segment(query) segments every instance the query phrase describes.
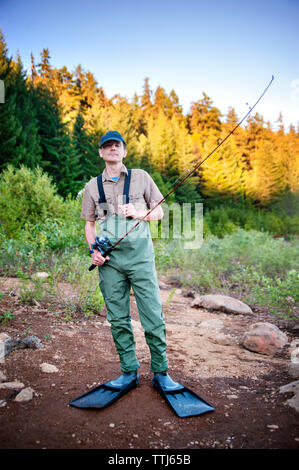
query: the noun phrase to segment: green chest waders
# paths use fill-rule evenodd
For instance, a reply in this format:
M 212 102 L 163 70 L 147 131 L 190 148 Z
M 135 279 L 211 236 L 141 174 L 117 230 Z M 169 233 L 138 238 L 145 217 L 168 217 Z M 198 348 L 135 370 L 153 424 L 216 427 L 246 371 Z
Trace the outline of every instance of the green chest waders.
M 166 330 L 163 318 L 162 308 L 154 257 L 154 251 L 148 223 L 143 220 L 132 232 L 121 241 L 109 255 L 110 260 L 103 265 L 98 267 L 100 288 L 103 294 L 107 310 L 107 319 L 111 325 L 111 330 L 116 350 L 120 358 L 122 372 L 136 371 L 140 366 L 135 352 L 135 343 L 130 314 L 130 289 L 133 289 L 141 323 L 145 334 L 145 338 L 151 352 L 151 372 L 161 372 L 168 369 L 168 363 L 166 355 Z M 115 214 L 107 217 L 102 226 L 101 235 L 106 236 L 113 245 L 136 224 L 136 220 L 126 218 Z M 126 203 L 129 203 L 129 184 L 125 185 L 124 192 Z M 102 187 L 99 195 L 103 194 Z

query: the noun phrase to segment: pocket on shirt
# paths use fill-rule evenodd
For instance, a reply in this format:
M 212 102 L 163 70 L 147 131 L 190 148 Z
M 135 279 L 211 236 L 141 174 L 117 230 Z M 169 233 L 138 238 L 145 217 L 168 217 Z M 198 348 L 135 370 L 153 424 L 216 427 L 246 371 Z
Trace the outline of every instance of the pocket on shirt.
M 101 204 L 97 201 L 95 202 L 96 208 L 96 220 L 100 220 L 105 218 L 107 214 L 105 211 L 108 211 L 108 207 L 107 203 L 101 203 Z
M 147 204 L 144 198 L 144 197 L 143 193 L 139 192 L 141 193 L 134 193 L 132 196 L 131 194 L 129 195 L 130 203 L 132 203 L 135 207 L 135 208 L 140 210 L 145 209 L 147 209 Z

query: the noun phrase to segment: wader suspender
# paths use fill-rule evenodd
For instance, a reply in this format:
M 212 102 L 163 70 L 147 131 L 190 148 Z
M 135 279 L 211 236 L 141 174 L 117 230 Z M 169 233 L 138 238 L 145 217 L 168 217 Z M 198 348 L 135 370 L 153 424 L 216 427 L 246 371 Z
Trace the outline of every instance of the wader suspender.
M 125 204 L 129 204 L 129 192 L 131 176 L 131 169 L 129 169 L 127 174 L 125 178 L 124 189 L 123 194 L 125 198 Z M 102 174 L 100 174 L 97 178 L 98 189 L 99 193 L 99 203 L 100 205 L 107 202 L 106 200 L 102 179 Z M 108 210 L 104 210 L 104 214 L 106 215 Z

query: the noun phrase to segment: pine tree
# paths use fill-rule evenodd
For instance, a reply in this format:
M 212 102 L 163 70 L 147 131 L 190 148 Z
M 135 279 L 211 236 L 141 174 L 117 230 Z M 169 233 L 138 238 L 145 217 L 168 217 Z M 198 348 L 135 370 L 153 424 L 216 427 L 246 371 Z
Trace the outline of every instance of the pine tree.
M 150 163 L 154 169 L 159 170 L 163 176 L 169 176 L 169 172 L 171 167 L 170 160 L 173 160 L 175 156 L 175 142 L 173 133 L 169 124 L 169 121 L 161 109 L 156 119 L 154 116 L 150 116 L 147 127 L 147 151 Z
M 0 149 L 1 147 L 0 156 L 0 170 L 4 169 L 6 165 L 10 162 L 13 156 L 17 138 L 21 133 L 21 126 L 15 116 L 16 112 L 16 92 L 10 87 L 12 71 L 12 58 L 8 58 L 8 51 L 4 36 L 0 29 L 0 79 L 3 80 L 5 88 L 5 102 L 0 105 Z
M 7 87 L 7 81 L 4 80 L 5 85 L 5 103 L 0 105 L 0 145 L 1 149 L 0 154 L 0 172 L 10 163 L 11 163 L 15 152 L 17 138 L 21 135 L 22 129 L 20 122 L 15 118 L 16 112 L 16 93 L 13 93 L 12 90 Z M 2 79 L 2 76 L 0 72 L 0 79 Z
M 81 106 L 84 110 L 84 107 L 91 107 L 95 98 L 95 97 L 98 92 L 97 82 L 94 77 L 92 73 L 89 71 L 85 74 L 85 78 L 82 96 L 83 102 L 81 100 Z
M 46 79 L 51 79 L 52 77 L 52 67 L 50 63 L 50 53 L 48 48 L 44 48 L 41 53 L 41 61 L 38 65 L 39 73 L 40 76 Z
M 127 154 L 125 164 L 129 167 L 133 167 L 137 165 L 140 158 L 138 150 L 137 139 L 138 133 L 139 131 L 136 122 L 135 113 L 136 109 L 134 105 L 128 102 L 127 98 L 122 97 L 119 95 L 115 95 L 112 100 L 112 105 L 109 109 L 109 127 L 105 130 L 117 130 L 123 135 L 127 148 Z
M 164 89 L 159 85 L 156 89 L 154 96 L 153 111 L 155 116 L 156 116 L 162 111 L 166 116 L 169 106 L 169 99 Z
M 76 150 L 71 144 L 71 138 L 65 124 L 63 123 L 60 115 L 56 97 L 44 84 L 40 83 L 35 88 L 34 99 L 35 97 L 35 105 L 39 122 L 39 135 L 41 140 L 41 144 L 43 157 L 41 165 L 44 170 L 52 176 L 60 194 L 65 197 L 70 193 L 75 195 L 82 186 L 81 173 L 79 162 L 79 156 L 76 152 Z
M 82 182 L 86 182 L 92 177 L 102 172 L 104 165 L 103 160 L 99 157 L 98 150 L 99 146 L 94 141 L 91 135 L 88 134 L 85 128 L 84 123 L 84 119 L 81 112 L 79 111 L 74 125 L 72 137 L 72 144 L 76 152 L 79 157 L 80 179 Z
M 97 95 L 91 107 L 86 109 L 84 113 L 82 111 L 82 115 L 84 118 L 86 129 L 90 134 L 94 135 L 99 144 L 100 138 L 106 131 L 110 129 L 111 110 L 110 106 L 110 102 L 105 106 L 103 106 L 101 95 Z
M 147 138 L 144 147 L 144 151 L 154 171 L 159 171 L 163 178 L 173 182 L 186 171 L 192 167 L 192 162 L 194 159 L 192 139 L 188 132 L 184 122 L 174 114 L 170 120 L 161 108 L 157 117 L 151 116 L 148 121 L 147 132 Z M 185 191 L 181 192 L 181 190 L 176 193 L 175 198 L 181 202 L 199 201 L 199 196 L 196 189 L 197 182 L 197 178 L 191 178 L 186 184 Z
M 189 127 L 192 133 L 198 133 L 200 137 L 203 142 L 210 136 L 211 130 L 214 132 L 215 136 L 219 136 L 221 129 L 221 123 L 220 119 L 221 115 L 220 111 L 214 106 L 213 107 L 213 102 L 210 97 L 203 92 L 203 98 L 191 104 L 191 109 L 188 118 Z
M 63 123 L 65 123 L 69 131 L 71 131 L 73 127 L 80 105 L 80 101 L 75 93 L 74 80 L 73 74 L 68 71 L 67 67 L 63 66 L 62 68 L 58 69 L 53 69 L 52 73 L 51 84 L 51 88 L 54 90 L 57 97 L 57 103 L 60 110 L 60 113 Z
M 33 54 L 31 52 L 31 77 L 33 82 L 35 80 L 37 76 L 37 72 L 34 58 Z
M 136 132 L 136 135 L 144 134 L 145 132 L 146 127 L 145 126 L 145 122 L 143 118 L 143 114 L 142 109 L 140 104 L 140 100 L 137 94 L 135 93 L 131 104 L 132 112 L 132 124 Z
M 187 129 L 185 120 L 182 120 L 179 115 L 173 115 L 170 124 L 174 142 L 174 155 L 171 157 L 167 166 L 168 169 L 167 174 L 175 174 L 179 175 L 188 169 L 191 169 L 193 161 L 195 156 L 193 150 L 193 145 L 192 138 Z
M 183 118 L 183 110 L 182 105 L 180 105 L 178 96 L 177 95 L 174 90 L 171 90 L 169 97 L 169 106 L 172 113 L 173 115 L 174 113 L 177 117 L 180 116 Z
M 161 110 L 170 120 L 174 115 L 178 119 L 179 117 L 184 120 L 182 113 L 182 107 L 179 103 L 179 99 L 174 90 L 171 90 L 169 97 L 165 90 L 159 85 L 156 89 L 154 96 L 154 101 L 152 111 L 156 117 Z
M 289 162 L 290 164 L 289 154 L 288 137 L 285 132 L 283 121 L 282 113 L 279 113 L 279 116 L 276 122 L 278 124 L 276 133 L 271 132 L 267 138 L 273 142 L 274 154 L 274 158 L 276 163 L 280 166 L 282 170 L 285 188 L 287 188 L 288 184 L 289 174 Z
M 290 126 L 289 132 L 285 137 L 286 142 L 285 159 L 284 158 L 287 187 L 292 193 L 299 195 L 299 129 L 295 130 L 294 126 Z
M 215 153 L 202 164 L 201 168 L 202 192 L 207 197 L 215 197 L 226 196 L 238 198 L 240 196 L 244 194 L 245 186 L 245 166 L 240 151 L 233 139 L 229 139 L 223 143 Z M 210 135 L 211 148 L 215 148 L 215 143 L 213 134 Z
M 9 163 L 16 166 L 23 164 L 31 168 L 35 167 L 40 163 L 41 157 L 41 149 L 38 134 L 38 124 L 34 110 L 32 106 L 32 98 L 30 86 L 26 83 L 26 75 L 23 69 L 20 56 L 17 57 L 17 61 L 13 61 L 12 58 L 8 58 L 6 44 L 2 33 L 0 33 L 0 77 L 5 81 L 5 103 L 0 106 L 0 142 L 1 146 L 0 167 L 2 169 Z
M 13 66 L 13 77 L 12 86 L 16 92 L 17 105 L 16 108 L 16 116 L 20 123 L 22 130 L 16 142 L 16 148 L 11 163 L 16 166 L 23 164 L 30 168 L 34 168 L 40 164 L 41 160 L 41 152 L 40 139 L 38 133 L 38 129 L 39 125 L 33 105 L 33 93 L 31 85 L 26 79 L 26 75 L 23 70 L 20 56 L 18 56 L 17 61 Z
M 85 72 L 80 64 L 75 68 L 74 79 L 74 84 L 73 91 L 74 97 L 78 104 L 79 104 L 79 108 L 77 106 L 77 113 L 79 109 L 84 118 L 88 111 L 96 102 L 103 106 L 106 104 L 106 97 L 104 92 L 102 88 L 99 88 L 96 80 L 91 72 Z
M 147 76 L 144 80 L 144 82 L 143 93 L 141 97 L 141 106 L 143 110 L 144 116 L 147 118 L 150 114 L 152 110 L 152 91 L 150 88 L 149 83 L 149 79 Z
M 261 140 L 258 144 L 252 160 L 252 169 L 250 173 L 247 173 L 246 192 L 249 198 L 260 203 L 264 206 L 275 200 L 282 195 L 285 188 L 283 173 L 281 166 L 275 159 L 275 153 L 272 142 L 268 140 Z
M 245 128 L 243 147 L 243 155 L 245 159 L 249 169 L 253 169 L 253 161 L 255 158 L 255 153 L 260 141 L 264 138 L 265 134 L 264 121 L 262 116 L 257 113 L 253 116 L 249 116 Z

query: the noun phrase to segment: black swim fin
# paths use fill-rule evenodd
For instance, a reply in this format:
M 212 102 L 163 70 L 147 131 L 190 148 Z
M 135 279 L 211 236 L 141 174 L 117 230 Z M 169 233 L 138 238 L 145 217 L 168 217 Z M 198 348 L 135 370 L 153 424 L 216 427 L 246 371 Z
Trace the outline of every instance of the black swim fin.
M 204 400 L 201 397 L 191 390 L 178 383 L 173 381 L 169 375 L 165 372 L 161 373 L 156 373 L 152 380 L 153 385 L 172 408 L 177 415 L 182 418 L 185 417 L 200 415 L 207 412 L 214 411 L 214 407 Z
M 116 401 L 133 388 L 137 386 L 139 379 L 139 374 L 132 372 L 124 373 L 116 379 L 102 384 L 90 390 L 86 393 L 71 401 L 69 405 L 79 408 L 94 408 L 98 409 L 103 408 Z

